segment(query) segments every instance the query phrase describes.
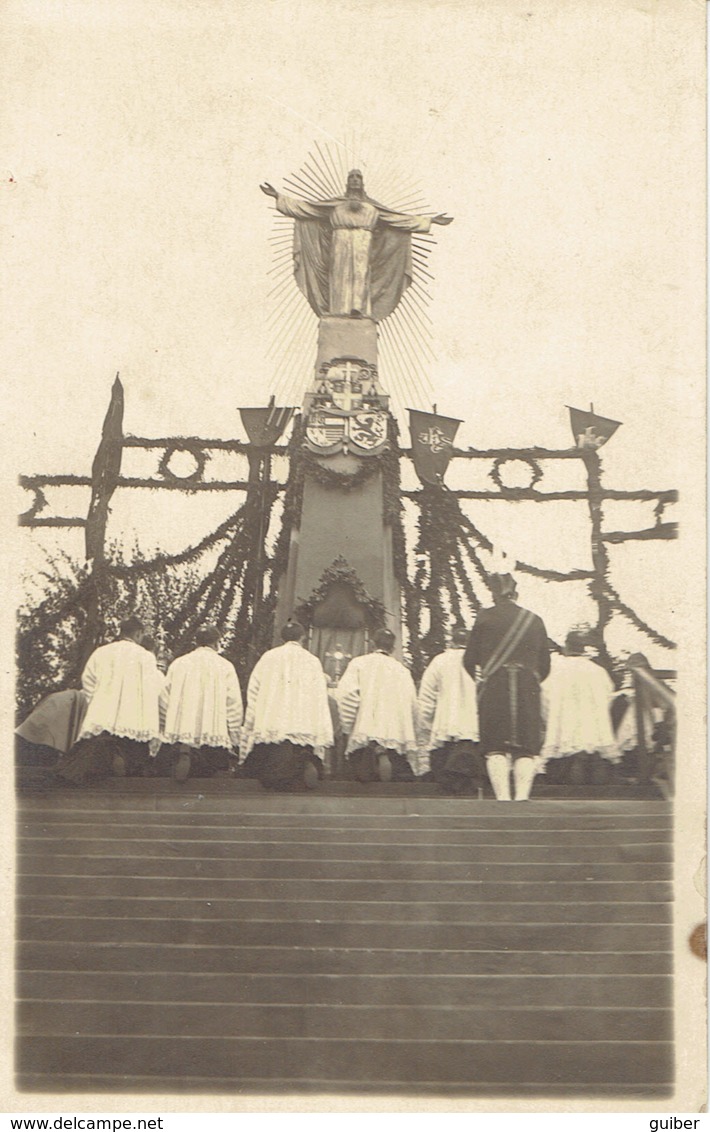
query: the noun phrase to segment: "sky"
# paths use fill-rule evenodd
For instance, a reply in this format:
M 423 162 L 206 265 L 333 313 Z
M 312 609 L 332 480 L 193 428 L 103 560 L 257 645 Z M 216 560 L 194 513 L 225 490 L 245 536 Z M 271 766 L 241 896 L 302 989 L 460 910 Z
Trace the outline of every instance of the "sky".
M 12 484 L 18 472 L 89 472 L 114 376 L 119 370 L 126 390 L 125 431 L 145 436 L 243 437 L 237 406 L 264 403 L 283 375 L 274 371 L 274 208 L 257 186 L 266 179 L 280 189 L 320 143 L 363 170 L 367 189 L 378 197 L 401 180 L 415 185 L 431 208 L 455 216 L 429 256 L 432 359 L 423 363 L 440 412 L 463 418 L 458 443 L 483 447 L 570 444 L 566 405 L 589 405 L 624 424 L 604 452 L 606 482 L 611 487 L 666 489 L 684 484 L 702 441 L 704 404 L 703 5 L 683 0 L 570 0 L 357 1 L 154 0 L 150 3 L 8 0 L 2 13 L 5 158 L 1 184 L 9 247 L 5 262 L 4 367 L 11 390 L 8 427 L 16 456 L 4 483 L 19 512 L 28 504 Z M 612 580 L 644 618 L 675 637 L 683 598 L 678 545 L 641 543 L 614 550 Z M 576 559 L 578 521 L 551 506 L 484 513 L 497 544 L 544 567 Z M 179 504 L 167 499 L 116 498 L 111 534 L 173 549 L 196 541 L 225 511 Z M 46 545 L 81 546 L 74 534 L 54 539 L 24 532 L 21 553 L 33 570 Z M 316 317 L 304 320 L 298 349 L 315 351 Z M 631 505 L 629 526 L 647 526 L 653 515 Z M 572 602 L 555 616 L 560 625 L 586 612 Z M 310 378 L 307 361 L 292 390 L 297 401 Z

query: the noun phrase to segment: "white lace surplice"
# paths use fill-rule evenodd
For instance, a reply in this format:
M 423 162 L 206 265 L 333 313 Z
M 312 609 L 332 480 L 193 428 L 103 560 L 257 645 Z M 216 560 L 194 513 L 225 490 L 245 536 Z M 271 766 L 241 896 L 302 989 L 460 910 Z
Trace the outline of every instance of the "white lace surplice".
M 543 759 L 559 758 L 585 751 L 589 753 L 596 752 L 610 761 L 618 761 L 619 750 L 614 736 L 610 712 L 611 701 L 614 694 L 614 686 L 609 674 L 600 666 L 586 657 L 558 657 L 542 687 L 546 721 L 545 741 L 541 753 Z
M 417 725 L 416 689 L 410 673 L 401 663 L 391 656 L 378 652 L 354 658 L 349 664 L 338 685 L 336 696 L 343 731 L 349 735 L 346 750 L 347 754 L 375 741 L 387 749 L 406 755 L 417 755 L 418 745 L 416 733 Z
M 161 708 L 165 713 L 164 738 L 167 743 L 182 743 L 195 748 L 203 747 L 228 748 L 238 745 L 243 712 L 241 691 L 236 672 L 232 664 L 210 647 L 199 647 L 190 653 L 175 660 L 169 667 L 161 700 Z
M 297 642 L 288 642 L 270 650 L 262 656 L 255 666 L 249 682 L 246 711 L 240 751 L 243 758 L 249 753 L 255 744 L 278 743 L 288 739 L 298 745 L 313 747 L 315 753 L 321 757 L 333 743 L 333 727 L 328 702 L 327 681 L 319 659 L 307 651 Z
M 479 726 L 475 683 L 463 666 L 464 648 L 452 648 L 434 658 L 427 668 L 422 678 L 418 700 L 420 734 L 424 748 L 429 751 L 441 749 L 446 742 L 465 739 L 475 741 L 479 739 Z
M 115 735 L 140 741 L 148 741 L 159 737 L 159 674 L 154 655 L 131 640 L 121 640 L 99 647 L 90 657 L 82 676 L 82 687 L 89 697 L 89 704 L 79 738 L 93 736 L 105 731 Z

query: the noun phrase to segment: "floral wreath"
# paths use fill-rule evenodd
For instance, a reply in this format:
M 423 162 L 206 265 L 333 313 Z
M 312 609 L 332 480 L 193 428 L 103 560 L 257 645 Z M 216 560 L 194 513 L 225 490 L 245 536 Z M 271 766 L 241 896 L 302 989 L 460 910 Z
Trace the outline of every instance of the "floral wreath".
M 204 448 L 197 444 L 184 440 L 173 443 L 166 447 L 158 465 L 158 474 L 175 482 L 188 483 L 196 483 L 202 479 L 208 456 Z M 178 475 L 169 466 L 170 461 L 177 452 L 188 452 L 196 461 L 196 468 L 187 475 Z
M 542 477 L 543 473 L 539 463 L 532 457 L 515 455 L 515 457 L 498 457 L 494 462 L 489 476 L 500 490 L 505 493 L 514 493 L 520 490 L 532 490 Z M 505 484 L 500 474 L 501 467 L 510 462 L 524 463 L 531 470 L 532 474 L 529 484 L 525 487 L 512 487 Z

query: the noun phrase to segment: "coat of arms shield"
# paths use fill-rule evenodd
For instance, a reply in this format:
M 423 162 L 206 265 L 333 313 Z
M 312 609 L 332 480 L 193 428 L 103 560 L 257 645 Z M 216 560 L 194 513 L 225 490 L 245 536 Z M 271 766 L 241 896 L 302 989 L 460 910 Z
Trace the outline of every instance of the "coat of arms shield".
M 387 440 L 387 416 L 385 412 L 371 411 L 362 411 L 354 414 L 350 419 L 349 438 L 352 444 L 362 449 L 370 451 L 381 446 Z
M 331 412 L 314 411 L 311 415 L 305 430 L 306 438 L 310 445 L 321 451 L 332 451 L 338 448 L 345 439 L 347 431 L 347 416 L 336 415 Z

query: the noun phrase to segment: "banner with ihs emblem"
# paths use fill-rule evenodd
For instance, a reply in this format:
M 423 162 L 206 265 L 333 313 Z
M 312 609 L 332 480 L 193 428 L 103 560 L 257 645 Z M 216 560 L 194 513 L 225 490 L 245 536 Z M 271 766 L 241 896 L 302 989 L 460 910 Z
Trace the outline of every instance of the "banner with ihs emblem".
M 461 420 L 436 414 L 409 409 L 412 456 L 416 472 L 422 482 L 433 484 L 441 484 L 453 452 L 454 440 Z

